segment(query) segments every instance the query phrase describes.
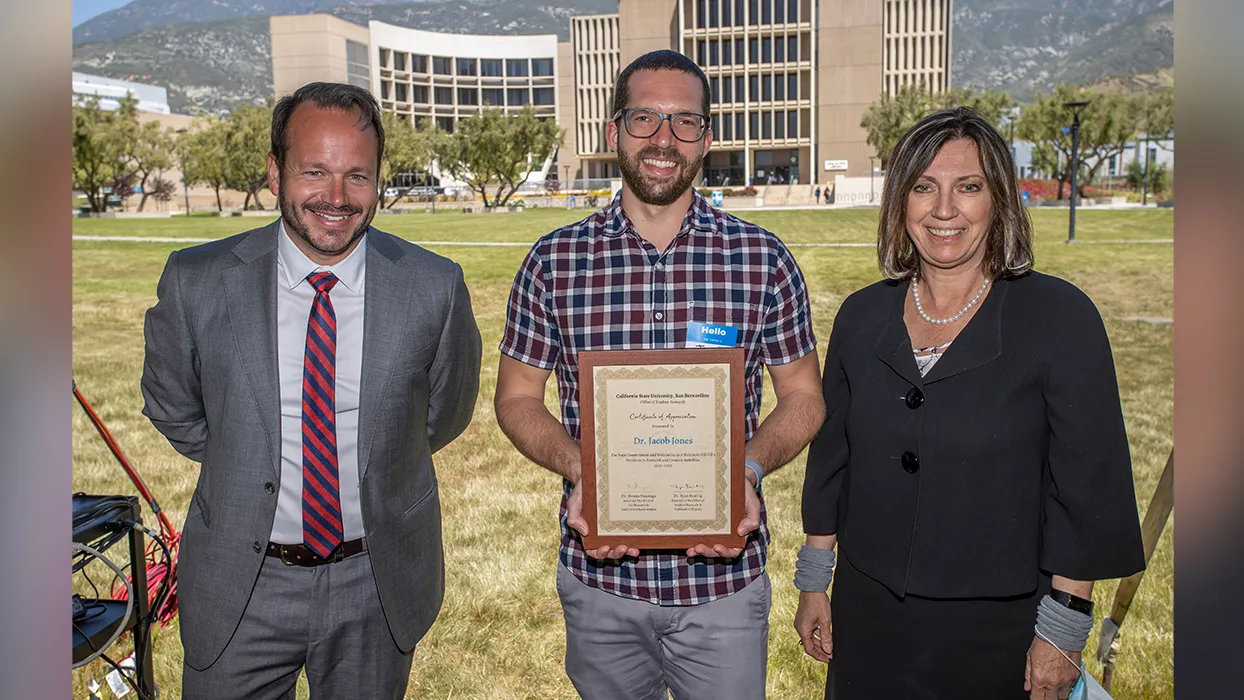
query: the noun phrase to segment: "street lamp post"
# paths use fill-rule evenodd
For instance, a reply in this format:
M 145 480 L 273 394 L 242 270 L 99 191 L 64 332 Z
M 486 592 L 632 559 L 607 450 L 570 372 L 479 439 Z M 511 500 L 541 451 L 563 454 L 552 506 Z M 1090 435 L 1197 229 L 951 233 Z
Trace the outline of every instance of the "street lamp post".
M 874 186 L 876 170 L 874 162 L 878 156 L 869 156 L 870 164 L 870 204 L 875 202 L 875 186 Z
M 1150 167 L 1149 152 L 1149 135 L 1147 130 L 1144 139 L 1144 162 L 1142 178 L 1142 206 L 1147 204 L 1147 200 L 1149 188 L 1149 171 Z
M 1087 100 L 1081 100 L 1063 103 L 1064 107 L 1073 111 L 1073 123 L 1071 127 L 1072 144 L 1071 165 L 1071 191 L 1068 244 L 1074 242 L 1075 238 L 1076 207 L 1077 197 L 1077 179 L 1079 163 L 1079 138 L 1080 116 L 1081 111 L 1091 103 Z

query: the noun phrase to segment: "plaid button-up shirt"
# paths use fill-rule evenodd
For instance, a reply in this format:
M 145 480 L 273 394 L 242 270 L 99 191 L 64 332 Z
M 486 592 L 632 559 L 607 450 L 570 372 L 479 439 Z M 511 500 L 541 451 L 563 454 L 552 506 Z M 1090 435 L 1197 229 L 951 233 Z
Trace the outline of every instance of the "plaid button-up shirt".
M 764 366 L 790 363 L 816 349 L 804 277 L 787 248 L 772 233 L 713 208 L 697 193 L 676 237 L 665 252 L 658 250 L 636 232 L 623 210 L 620 196 L 589 218 L 549 233 L 534 244 L 518 271 L 510 296 L 501 352 L 528 365 L 557 372 L 563 426 L 577 442 L 580 438 L 578 353 L 585 350 L 661 349 L 685 347 L 688 321 L 734 326 L 739 332 L 739 343 L 745 350 L 746 439 L 750 439 L 759 422 Z M 695 605 L 733 594 L 763 573 L 769 536 L 763 501 L 760 528 L 751 535 L 741 556 L 733 560 L 690 558 L 678 551 L 645 551 L 638 557 L 608 563 L 587 557 L 577 532 L 568 528 L 566 506 L 573 484 L 563 482 L 560 560 L 583 583 L 617 595 L 661 605 Z

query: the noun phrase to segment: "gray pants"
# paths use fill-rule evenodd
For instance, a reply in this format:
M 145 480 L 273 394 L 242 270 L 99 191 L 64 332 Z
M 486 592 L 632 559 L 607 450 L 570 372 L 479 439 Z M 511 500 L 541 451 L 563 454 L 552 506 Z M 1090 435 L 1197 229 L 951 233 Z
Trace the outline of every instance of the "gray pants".
M 614 595 L 583 584 L 563 566 L 558 566 L 557 585 L 567 631 L 566 673 L 584 700 L 664 700 L 669 692 L 678 700 L 748 700 L 764 697 L 771 590 L 767 572 L 735 594 L 696 606 L 660 606 Z
M 317 567 L 285 566 L 277 558 L 266 557 L 241 622 L 220 658 L 204 672 L 183 665 L 183 697 L 187 700 L 225 700 L 230 698 L 264 700 L 293 700 L 298 673 L 305 665 L 312 700 L 404 698 L 413 656 L 399 652 L 382 612 L 368 552 L 364 552 L 338 562 Z

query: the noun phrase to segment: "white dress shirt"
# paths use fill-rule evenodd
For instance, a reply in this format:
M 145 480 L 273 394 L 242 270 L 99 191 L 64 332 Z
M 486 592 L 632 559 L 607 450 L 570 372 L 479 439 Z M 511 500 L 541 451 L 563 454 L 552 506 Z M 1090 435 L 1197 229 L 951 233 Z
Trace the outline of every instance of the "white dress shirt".
M 306 278 L 312 271 L 329 270 L 340 280 L 329 294 L 337 320 L 335 410 L 338 453 L 339 483 L 344 540 L 349 541 L 364 536 L 359 494 L 358 443 L 359 409 L 365 296 L 366 234 L 348 257 L 333 266 L 321 266 L 312 261 L 293 243 L 282 221 L 279 230 L 277 286 L 277 342 L 281 414 L 280 489 L 270 541 L 280 544 L 303 544 L 302 523 L 302 394 L 305 345 L 309 318 L 316 291 Z

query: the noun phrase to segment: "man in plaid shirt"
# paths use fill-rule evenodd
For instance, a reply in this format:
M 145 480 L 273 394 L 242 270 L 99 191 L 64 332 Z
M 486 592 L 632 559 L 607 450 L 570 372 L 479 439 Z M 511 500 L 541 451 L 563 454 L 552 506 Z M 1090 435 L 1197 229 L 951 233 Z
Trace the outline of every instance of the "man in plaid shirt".
M 524 456 L 563 477 L 560 562 L 557 583 L 567 629 L 566 671 L 581 696 L 590 700 L 666 698 L 760 698 L 764 697 L 770 592 L 764 557 L 769 539 L 759 479 L 794 458 L 822 425 L 825 410 L 805 282 L 789 250 L 771 233 L 712 208 L 691 186 L 711 145 L 709 84 L 700 68 L 679 52 L 656 51 L 640 57 L 618 75 L 614 97 L 615 116 L 605 129 L 609 144 L 617 153 L 625 185 L 610 205 L 587 219 L 555 231 L 537 241 L 519 269 L 509 300 L 495 400 L 498 424 Z M 684 348 L 690 322 L 733 326 L 746 353 L 745 393 L 748 482 L 745 516 L 737 532 L 748 537 L 744 548 L 698 545 L 685 551 L 645 550 L 624 546 L 584 551 L 580 536 L 587 533 L 580 482 L 578 353 L 585 350 Z M 763 372 L 768 366 L 778 403 L 762 425 L 759 420 Z M 544 406 L 545 382 L 556 369 L 562 414 L 560 423 Z

